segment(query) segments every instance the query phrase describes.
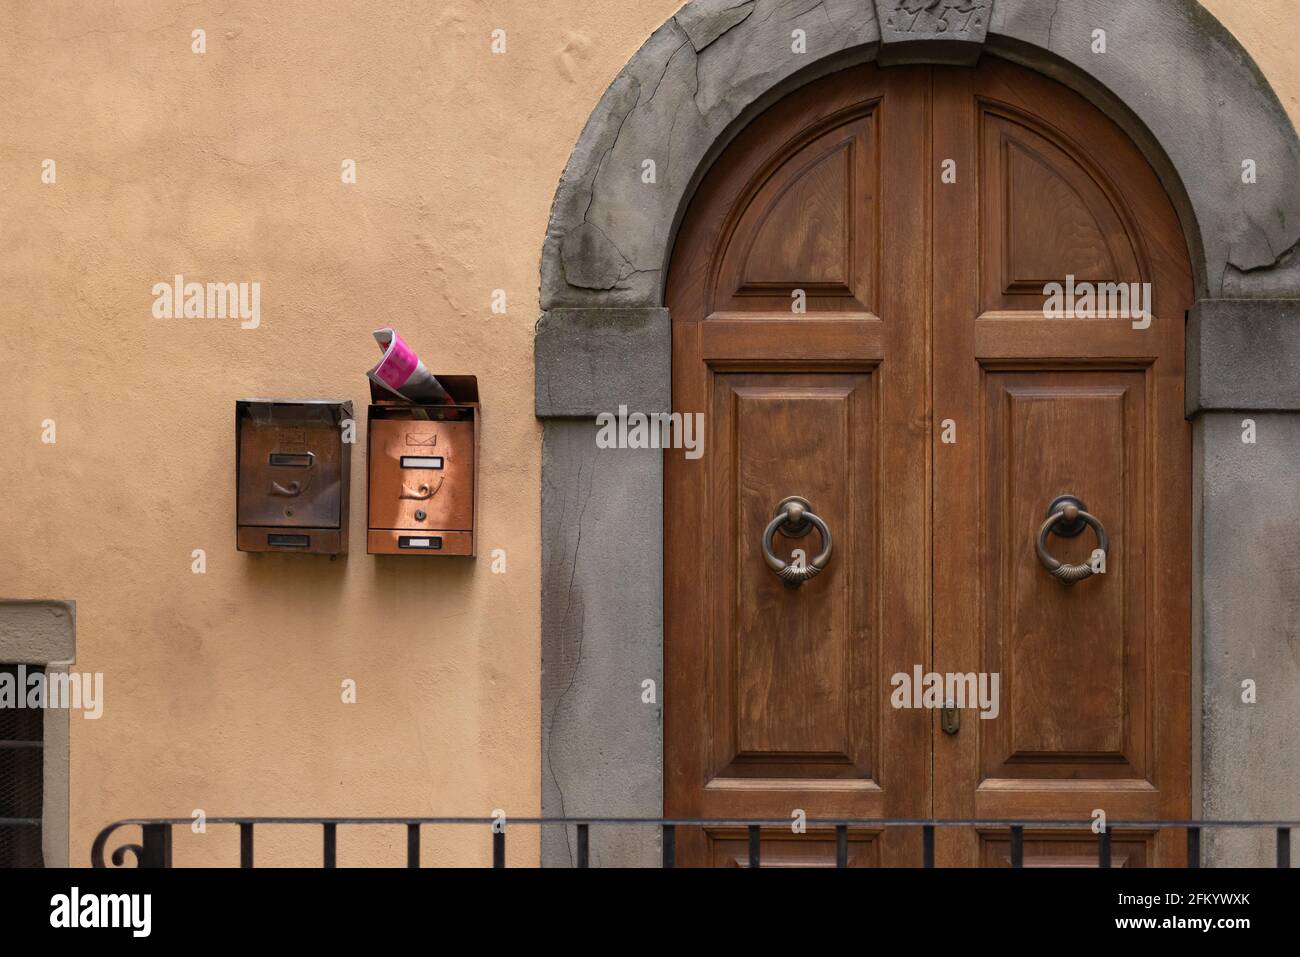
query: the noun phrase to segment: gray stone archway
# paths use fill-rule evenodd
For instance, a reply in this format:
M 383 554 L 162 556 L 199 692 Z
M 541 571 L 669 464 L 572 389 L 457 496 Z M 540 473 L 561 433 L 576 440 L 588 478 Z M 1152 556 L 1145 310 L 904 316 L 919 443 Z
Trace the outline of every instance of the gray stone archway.
M 1120 124 L 1146 154 L 1179 209 L 1196 272 L 1198 302 L 1188 319 L 1188 413 L 1194 424 L 1194 626 L 1198 643 L 1197 793 L 1204 818 L 1300 817 L 1300 800 L 1292 784 L 1300 771 L 1300 544 L 1300 217 L 1300 140 L 1265 78 L 1234 37 L 1193 0 L 954 0 L 931 11 L 926 0 L 693 0 L 653 34 L 602 96 L 572 153 L 556 195 L 541 257 L 541 315 L 536 334 L 536 415 L 544 421 L 542 496 L 542 746 L 543 814 L 659 816 L 662 806 L 661 708 L 643 702 L 643 682 L 662 680 L 662 465 L 659 453 L 596 449 L 594 416 L 619 409 L 668 411 L 670 403 L 670 324 L 662 302 L 666 266 L 679 220 L 707 166 L 748 119 L 801 84 L 858 62 L 970 62 L 987 53 L 1018 62 L 1075 88 Z M 657 837 L 631 831 L 592 839 L 594 863 L 655 864 Z M 1209 834 L 1205 846 L 1212 862 L 1266 862 L 1264 842 Z M 543 839 L 543 864 L 570 863 L 572 838 L 553 828 Z M 1243 704 L 1239 687 L 1246 678 L 1259 683 L 1258 703 Z M 1242 443 L 1242 418 L 1255 419 L 1257 443 Z M 1254 160 L 1258 182 L 1242 183 L 1242 163 Z M 1095 30 L 1106 31 L 1107 53 L 1093 53 Z M 641 179 L 646 159 L 655 161 L 655 183 Z

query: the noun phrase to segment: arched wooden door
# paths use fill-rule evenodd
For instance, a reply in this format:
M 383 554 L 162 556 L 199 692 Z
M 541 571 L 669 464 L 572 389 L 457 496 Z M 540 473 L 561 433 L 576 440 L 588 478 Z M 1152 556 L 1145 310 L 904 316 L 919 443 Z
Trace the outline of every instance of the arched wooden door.
M 673 327 L 673 409 L 706 414 L 704 455 L 666 452 L 665 813 L 672 817 L 1003 818 L 1088 819 L 1100 808 L 1110 820 L 1183 819 L 1190 813 L 1190 429 L 1183 416 L 1185 310 L 1193 299 L 1189 259 L 1174 209 L 1141 153 L 1112 122 L 1071 90 L 988 56 L 979 67 L 855 67 L 800 88 L 746 126 L 709 171 L 686 214 L 672 257 L 667 292 Z M 1063 494 L 1079 497 L 1109 534 L 1104 573 L 1067 586 L 1042 565 L 1035 546 L 1050 503 Z M 763 558 L 764 531 L 787 496 L 801 496 L 829 528 L 835 545 L 824 571 L 798 587 L 786 586 Z M 939 709 L 895 706 L 916 674 L 941 674 L 983 676 L 987 706 L 962 709 L 954 730 Z M 851 864 L 919 865 L 918 832 L 866 827 L 849 835 Z M 941 829 L 935 846 L 939 865 L 1006 865 L 1008 833 Z M 832 864 L 834 835 L 775 828 L 762 835 L 765 865 Z M 1088 317 L 1087 283 L 1150 283 L 1153 319 Z M 1027 865 L 1094 862 L 1095 838 L 1087 830 L 1026 832 Z M 678 834 L 679 863 L 744 864 L 745 832 L 723 828 Z M 1180 835 L 1122 832 L 1113 839 L 1116 866 L 1178 862 Z M 1072 539 L 1049 533 L 1046 547 L 1062 563 L 1099 563 L 1091 529 Z M 772 534 L 777 561 L 811 560 L 821 547 L 815 529 L 801 539 Z M 1077 292 L 1076 313 L 1047 318 L 1044 291 L 1054 281 Z

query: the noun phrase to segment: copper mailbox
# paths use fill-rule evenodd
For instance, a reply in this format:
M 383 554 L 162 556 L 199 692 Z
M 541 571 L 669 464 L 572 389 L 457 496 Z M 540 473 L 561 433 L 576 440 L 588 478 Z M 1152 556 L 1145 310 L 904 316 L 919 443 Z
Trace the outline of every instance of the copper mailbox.
M 435 376 L 451 396 L 454 404 L 415 404 L 391 398 L 391 393 L 372 383 L 372 401 L 368 414 L 368 553 L 380 555 L 432 555 L 474 557 L 475 553 L 475 521 L 477 510 L 477 460 L 481 415 L 476 376 Z
M 249 399 L 236 402 L 237 550 L 253 552 L 297 552 L 335 555 L 346 554 L 351 443 L 344 441 L 344 427 L 352 421 L 352 402 L 301 401 Z

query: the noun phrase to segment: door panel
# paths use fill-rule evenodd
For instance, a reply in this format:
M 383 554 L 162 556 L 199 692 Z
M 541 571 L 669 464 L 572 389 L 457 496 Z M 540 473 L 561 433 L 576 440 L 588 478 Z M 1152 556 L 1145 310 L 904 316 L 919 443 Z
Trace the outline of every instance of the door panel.
M 700 186 L 674 252 L 667 300 L 673 317 L 674 409 L 707 412 L 705 454 L 694 462 L 672 452 L 666 455 L 666 595 L 665 808 L 673 815 L 719 817 L 908 817 L 931 807 L 929 716 L 890 709 L 888 675 L 928 660 L 928 513 L 926 280 L 923 260 L 908 256 L 878 257 L 877 249 L 921 248 L 926 231 L 925 173 L 913 160 L 925 143 L 927 84 L 924 70 L 877 71 L 862 67 L 819 81 L 809 95 L 779 103 L 743 131 Z M 831 528 L 835 550 L 825 572 L 796 589 L 784 585 L 762 560 L 762 535 L 783 498 L 802 495 Z M 678 831 L 678 862 L 727 865 L 748 859 L 746 838 L 728 831 Z M 770 829 L 762 834 L 764 854 L 791 866 L 821 866 L 834 859 L 834 841 Z M 850 859 L 864 866 L 904 863 L 920 856 L 920 835 L 853 833 Z M 774 550 L 785 560 L 797 546 L 811 557 L 821 548 L 816 532 L 796 540 L 775 536 Z M 875 197 L 888 193 L 903 200 L 882 211 Z M 806 310 L 796 308 L 793 290 L 806 294 Z
M 1145 464 L 1150 437 L 1146 426 L 1145 371 L 1039 370 L 985 373 L 986 419 L 984 454 L 986 536 L 984 669 L 1001 675 L 1001 720 L 979 721 L 984 778 L 1144 778 L 1146 768 L 1149 636 L 1145 620 L 1145 575 L 1132 574 L 1125 560 L 1129 539 L 1141 544 L 1149 489 Z M 1049 502 L 1064 493 L 1078 495 L 1103 522 L 1110 537 L 1106 574 L 1067 588 L 1045 573 L 1033 548 Z M 1051 538 L 1050 549 L 1061 562 L 1086 563 L 1097 543 L 1090 529 L 1074 539 Z
M 823 831 L 797 835 L 787 828 L 781 830 L 764 828 L 762 832 L 762 868 L 832 868 L 836 866 L 836 847 L 834 834 Z M 734 868 L 748 866 L 748 835 L 744 829 L 728 828 L 711 829 L 707 831 L 709 843 L 708 863 L 715 867 Z M 848 830 L 848 862 L 850 867 L 880 867 L 879 833 L 856 829 Z
M 791 289 L 799 288 L 819 300 L 818 311 L 843 310 L 872 312 L 877 237 L 875 187 L 878 180 L 880 140 L 875 103 L 865 103 L 846 113 L 834 114 L 803 133 L 804 144 L 796 146 L 772 172 L 761 171 L 734 208 L 743 209 L 725 243 L 714 310 L 765 306 L 789 312 Z
M 1044 285 L 1073 275 L 1078 282 L 1135 281 L 1141 277 L 1133 230 L 1125 220 L 1123 205 L 1090 162 L 1052 126 L 993 99 L 966 104 L 978 112 L 980 150 L 978 173 L 982 187 L 979 196 L 981 232 L 983 311 L 1026 309 L 1041 313 Z
M 749 123 L 709 169 L 682 223 L 665 291 L 673 322 L 673 410 L 706 413 L 704 455 L 665 454 L 665 813 L 672 817 L 996 818 L 1184 818 L 1190 813 L 1189 429 L 1182 417 L 1184 311 L 1191 302 L 1190 268 L 1176 215 L 1149 166 L 1120 130 L 1081 98 L 1051 81 L 987 56 L 977 69 L 861 66 L 808 84 Z M 1051 500 L 1076 494 L 1105 525 L 1110 540 L 1105 574 L 1066 587 L 1040 565 L 1034 546 Z M 802 495 L 828 524 L 836 542 L 827 570 L 796 588 L 785 586 L 763 561 L 763 533 L 784 498 Z M 971 710 L 954 735 L 940 731 L 937 711 L 891 706 L 892 676 L 916 670 L 999 676 L 999 715 L 986 720 Z M 1045 284 L 1075 282 L 1151 282 L 1155 320 L 1144 330 L 1123 319 L 1044 318 Z M 935 837 L 939 864 L 1000 867 L 1010 860 L 1007 831 L 944 828 Z M 854 866 L 916 865 L 921 835 L 905 828 L 853 830 L 849 858 Z M 678 830 L 678 863 L 744 867 L 749 851 L 743 829 Z M 764 864 L 824 867 L 834 862 L 833 834 L 762 830 Z M 1082 866 L 1096 859 L 1093 834 L 1045 829 L 1024 835 L 1028 866 Z M 1174 861 L 1182 836 L 1136 831 L 1115 836 L 1111 857 L 1118 867 Z M 1095 546 L 1090 533 L 1048 541 L 1060 561 L 1084 562 Z M 817 535 L 773 538 L 778 558 L 820 550 Z
M 1022 846 L 1023 867 L 1029 868 L 1074 867 L 1097 867 L 1097 837 L 1089 832 L 1025 828 Z M 1151 831 L 1135 831 L 1117 833 L 1112 837 L 1111 862 L 1112 868 L 1137 868 L 1149 866 L 1148 850 L 1153 836 Z M 1011 868 L 1010 836 L 1004 831 L 981 831 L 980 836 L 980 852 L 977 866 Z
M 716 374 L 709 445 L 728 451 L 715 475 L 713 515 L 728 517 L 730 528 L 719 520 L 715 568 L 728 576 L 718 594 L 713 699 L 717 703 L 714 777 L 872 778 L 873 711 L 879 705 L 870 667 L 878 652 L 872 607 L 878 598 L 867 571 L 877 565 L 869 530 L 874 509 L 874 457 L 877 447 L 869 373 L 734 373 Z M 834 533 L 835 561 L 815 581 L 816 599 L 784 585 L 763 562 L 759 531 L 772 519 L 774 506 L 794 490 L 805 497 Z M 773 551 L 788 562 L 793 548 L 817 549 L 816 538 L 791 540 L 777 534 Z
M 1150 167 L 1118 128 L 1081 98 L 1049 80 L 994 59 L 973 70 L 934 70 L 935 126 L 932 163 L 954 158 L 968 188 L 935 186 L 936 221 L 954 224 L 934 232 L 935 418 L 959 422 L 956 445 L 935 444 L 935 628 L 936 671 L 998 673 L 1002 680 L 999 718 L 971 721 L 956 735 L 936 733 L 934 809 L 938 817 L 1090 819 L 1099 809 L 1110 819 L 1186 818 L 1190 813 L 1189 430 L 1183 418 L 1183 315 L 1191 300 L 1190 270 L 1176 216 Z M 1082 498 L 1111 535 L 1105 573 L 1068 586 L 1050 577 L 1035 555 L 1038 532 L 1053 499 L 1068 493 Z M 1154 289 L 1154 318 L 1147 329 L 1121 318 L 1044 318 L 1045 283 L 1147 281 Z M 994 865 L 1006 832 L 973 834 L 946 828 L 935 842 L 939 864 Z M 1067 866 L 1096 843 L 1064 833 L 1025 843 L 1026 863 Z M 1130 865 L 1178 862 L 1180 834 L 1120 834 L 1142 846 L 1125 858 Z M 1083 562 L 1095 546 L 1090 529 L 1074 540 L 1050 535 L 1049 548 L 1060 561 Z

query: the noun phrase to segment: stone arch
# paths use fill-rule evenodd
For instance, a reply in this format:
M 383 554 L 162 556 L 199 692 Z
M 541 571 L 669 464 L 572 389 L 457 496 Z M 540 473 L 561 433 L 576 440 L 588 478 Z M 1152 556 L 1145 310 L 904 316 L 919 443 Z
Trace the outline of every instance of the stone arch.
M 1196 274 L 1198 303 L 1188 318 L 1187 407 L 1195 429 L 1194 622 L 1207 653 L 1200 681 L 1201 804 L 1206 817 L 1300 816 L 1300 802 L 1283 783 L 1300 773 L 1300 755 L 1278 761 L 1266 740 L 1283 741 L 1300 719 L 1300 680 L 1283 639 L 1294 634 L 1286 597 L 1300 590 L 1300 544 L 1293 536 L 1260 538 L 1300 517 L 1300 139 L 1266 79 L 1236 39 L 1194 0 L 954 0 L 937 8 L 924 0 L 693 0 L 653 33 L 605 91 L 571 154 L 555 197 L 541 257 L 541 315 L 536 334 L 536 413 L 544 422 L 542 496 L 542 802 L 544 815 L 658 815 L 662 807 L 662 737 L 659 707 L 642 702 L 642 682 L 662 680 L 662 460 L 658 453 L 596 450 L 593 418 L 622 405 L 649 413 L 670 407 L 671 340 L 663 296 L 666 268 L 678 222 L 709 163 L 749 119 L 794 88 L 857 62 L 972 62 L 984 53 L 1005 57 L 1073 87 L 1115 120 L 1143 150 L 1179 210 Z M 1240 667 L 1289 675 L 1285 705 L 1257 706 L 1251 724 L 1217 703 L 1233 689 Z M 656 836 L 645 828 L 591 841 L 595 863 L 654 863 Z M 1266 422 L 1273 441 L 1243 468 L 1238 424 L 1244 411 Z M 543 836 L 543 864 L 572 862 L 572 837 L 553 827 Z M 1243 794 L 1242 779 L 1284 795 L 1270 804 Z M 1208 837 L 1209 854 L 1255 853 L 1253 846 L 1220 844 Z M 1259 181 L 1243 185 L 1242 162 L 1254 160 Z M 1105 30 L 1108 53 L 1093 53 L 1094 30 Z M 641 180 L 646 159 L 654 160 L 655 183 Z
M 1300 257 L 1293 255 L 1300 233 L 1300 143 L 1284 109 L 1254 62 L 1233 36 L 1194 0 L 1101 0 L 1083 5 L 1048 0 L 962 0 L 974 13 L 967 34 L 938 30 L 933 14 L 922 12 L 911 35 L 889 27 L 890 20 L 924 4 L 913 0 L 828 0 L 814 6 L 792 0 L 693 0 L 654 33 L 609 86 L 579 138 L 556 193 L 542 258 L 541 308 L 661 305 L 665 262 L 678 217 L 707 163 L 745 119 L 794 87 L 853 62 L 972 57 L 986 50 L 1051 76 L 1082 93 L 1119 122 L 1146 153 L 1181 207 L 1202 297 L 1272 295 L 1300 279 Z M 1257 164 L 1260 181 L 1247 188 L 1241 181 L 1241 163 L 1249 158 Z M 655 160 L 657 181 L 651 189 L 641 181 L 642 162 Z M 1093 53 L 1094 30 L 1107 31 L 1107 54 Z M 796 29 L 805 33 L 806 53 L 794 52 Z

